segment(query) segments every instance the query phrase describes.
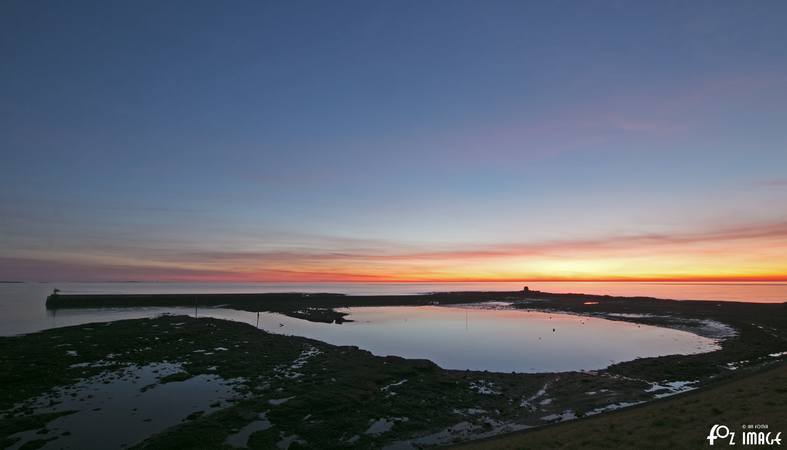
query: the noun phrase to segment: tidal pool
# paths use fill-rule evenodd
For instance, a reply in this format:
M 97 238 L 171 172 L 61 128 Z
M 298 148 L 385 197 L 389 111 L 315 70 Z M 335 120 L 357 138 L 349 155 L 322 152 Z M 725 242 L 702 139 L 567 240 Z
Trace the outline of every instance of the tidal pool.
M 474 305 L 452 306 L 418 306 L 358 307 L 341 309 L 352 322 L 337 324 L 312 322 L 275 313 L 261 312 L 257 323 L 257 313 L 221 308 L 198 308 L 197 317 L 213 317 L 244 322 L 273 333 L 308 337 L 332 344 L 355 346 L 381 356 L 428 359 L 447 369 L 505 372 L 547 372 L 603 369 L 612 364 L 644 357 L 700 353 L 720 349 L 717 340 L 680 330 L 595 317 L 514 309 L 506 305 L 487 302 Z M 60 326 L 101 321 L 151 317 L 164 313 L 195 315 L 194 308 L 118 308 L 58 310 L 51 326 Z
M 25 403 L 38 414 L 61 412 L 69 413 L 50 421 L 42 430 L 27 430 L 11 436 L 19 439 L 9 450 L 19 449 L 31 441 L 45 440 L 42 449 L 123 448 L 136 443 L 153 434 L 184 421 L 191 414 L 209 414 L 241 395 L 234 389 L 242 380 L 225 380 L 215 375 L 198 375 L 182 381 L 160 384 L 161 378 L 183 371 L 179 364 L 157 363 L 144 366 L 131 366 L 115 371 L 108 371 L 70 386 L 62 386 Z
M 720 348 L 717 341 L 685 331 L 594 317 L 502 308 L 479 304 L 475 307 L 456 307 L 440 306 L 360 307 L 343 309 L 352 321 L 341 324 L 316 323 L 272 313 L 260 313 L 259 327 L 270 332 L 308 337 L 337 345 L 353 345 L 381 356 L 393 355 L 408 358 L 429 359 L 445 369 L 482 370 L 501 372 L 547 372 L 602 369 L 612 364 L 638 358 L 680 354 L 692 354 L 712 351 Z M 256 325 L 256 313 L 222 310 L 199 310 L 205 315 L 241 320 Z

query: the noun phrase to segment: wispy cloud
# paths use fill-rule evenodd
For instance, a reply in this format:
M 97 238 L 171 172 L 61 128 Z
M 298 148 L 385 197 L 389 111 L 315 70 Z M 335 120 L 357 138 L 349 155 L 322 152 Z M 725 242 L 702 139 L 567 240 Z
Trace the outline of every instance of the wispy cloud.
M 773 188 L 783 188 L 787 187 L 787 179 L 769 179 L 767 180 L 761 180 L 754 183 L 754 186 L 758 187 Z
M 121 279 L 231 281 L 329 281 L 556 279 L 740 279 L 787 277 L 787 221 L 757 222 L 684 232 L 607 235 L 592 238 L 479 244 L 421 244 L 386 241 L 313 236 L 296 246 L 289 240 L 266 243 L 266 248 L 225 250 L 195 248 L 137 249 L 133 255 L 83 250 L 76 253 L 59 252 L 56 259 L 46 258 L 42 252 L 34 257 L 17 256 L 0 259 L 0 278 L 44 279 L 48 276 L 60 279 Z
M 12 258 L 0 257 L 0 280 L 45 281 L 117 281 L 162 280 L 224 281 L 235 279 L 242 280 L 238 273 L 219 270 L 206 270 L 174 267 L 113 264 L 97 262 L 83 262 L 66 259 L 62 260 L 23 258 Z
M 403 260 L 480 259 L 514 256 L 562 255 L 568 252 L 579 253 L 606 250 L 617 250 L 638 251 L 667 246 L 713 243 L 728 243 L 732 241 L 780 238 L 787 239 L 787 220 L 725 227 L 710 230 L 690 232 L 633 234 L 615 235 L 586 239 L 553 240 L 537 242 L 511 242 L 477 245 L 464 245 L 458 244 L 426 250 L 421 246 L 382 241 L 375 241 L 376 246 L 370 247 L 368 242 L 351 250 L 334 249 L 326 251 L 315 249 L 260 251 L 199 251 L 179 253 L 172 256 L 189 260 L 236 261 L 270 261 L 291 262 L 313 260 L 356 260 L 360 261 L 379 260 Z M 331 242 L 333 238 L 326 238 L 326 242 Z M 346 244 L 348 239 L 338 241 Z

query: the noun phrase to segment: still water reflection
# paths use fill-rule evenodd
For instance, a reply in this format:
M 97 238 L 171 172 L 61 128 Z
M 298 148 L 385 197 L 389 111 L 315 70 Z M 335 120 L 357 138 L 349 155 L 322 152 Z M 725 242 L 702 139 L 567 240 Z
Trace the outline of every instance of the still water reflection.
M 368 307 L 347 309 L 353 322 L 341 325 L 321 324 L 270 314 L 263 318 L 261 327 L 269 331 L 309 337 L 338 345 L 356 345 L 377 355 L 395 355 L 410 358 L 423 358 L 431 360 L 444 368 L 512 372 L 538 372 L 601 369 L 613 363 L 637 358 L 676 354 L 689 354 L 710 351 L 718 348 L 715 341 L 688 332 L 596 318 L 520 310 L 427 306 L 423 307 Z
M 515 372 L 532 372 L 600 369 L 613 363 L 642 357 L 705 352 L 718 348 L 716 341 L 687 332 L 596 318 L 507 309 L 430 306 L 426 307 L 363 307 L 347 309 L 353 322 L 340 325 L 309 322 L 277 314 L 265 313 L 260 314 L 260 327 L 275 333 L 303 336 L 338 345 L 354 345 L 378 355 L 393 355 L 411 358 L 427 358 L 445 368 Z M 94 322 L 151 317 L 164 313 L 194 315 L 194 308 L 112 308 L 45 311 L 44 300 L 52 285 L 38 284 L 0 285 L 0 335 L 26 333 L 49 328 Z M 242 321 L 257 326 L 257 313 L 215 308 L 199 308 L 199 315 Z M 113 288 L 128 288 L 125 284 Z
M 644 357 L 707 352 L 718 348 L 717 341 L 683 331 L 592 317 L 508 309 L 434 306 L 408 307 L 361 307 L 344 309 L 352 321 L 340 325 L 311 322 L 274 313 L 260 313 L 259 327 L 273 333 L 307 337 L 338 345 L 356 346 L 381 356 L 393 355 L 408 358 L 428 359 L 447 369 L 463 369 L 505 372 L 541 372 L 601 369 L 614 363 Z M 194 308 L 149 308 L 145 309 L 106 309 L 60 310 L 56 320 L 67 323 L 117 319 L 129 317 L 150 317 L 165 312 L 194 315 Z M 199 308 L 198 315 L 235 320 L 257 326 L 257 313 L 217 308 Z

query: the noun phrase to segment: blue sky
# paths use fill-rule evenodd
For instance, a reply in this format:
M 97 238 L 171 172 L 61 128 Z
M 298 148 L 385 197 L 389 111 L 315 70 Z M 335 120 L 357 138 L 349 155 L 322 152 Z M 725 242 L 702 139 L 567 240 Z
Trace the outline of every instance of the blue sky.
M 324 255 L 374 253 L 373 275 L 419 272 L 442 279 L 466 272 L 480 278 L 537 276 L 538 259 L 524 255 L 506 270 L 500 261 L 448 259 L 438 266 L 411 259 L 407 268 L 386 266 L 385 256 L 494 246 L 570 242 L 647 235 L 724 235 L 730 229 L 787 229 L 787 6 L 780 1 L 743 2 L 102 2 L 7 1 L 0 5 L 0 153 L 0 278 L 34 279 L 139 277 L 161 279 L 214 274 L 208 278 L 273 279 L 279 271 L 317 279 L 367 274 L 369 268 L 352 261 L 333 262 Z M 787 243 L 787 231 L 758 245 L 718 242 L 731 253 L 746 251 L 737 274 L 787 275 L 787 260 L 775 258 L 765 249 Z M 666 265 L 662 272 L 640 269 L 641 276 L 677 276 L 682 269 Z M 556 271 L 556 277 L 605 275 L 592 268 L 586 273 Z M 588 255 L 577 250 L 549 256 L 587 260 Z M 693 247 L 670 257 L 695 263 Z M 217 255 L 226 251 L 251 253 L 239 260 Z M 270 251 L 298 257 L 271 259 Z

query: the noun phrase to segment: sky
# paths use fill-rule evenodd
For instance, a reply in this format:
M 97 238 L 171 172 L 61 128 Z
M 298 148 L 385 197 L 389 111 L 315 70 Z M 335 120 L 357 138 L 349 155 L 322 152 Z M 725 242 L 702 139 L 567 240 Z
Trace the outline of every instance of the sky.
M 355 281 L 616 280 L 787 281 L 787 2 L 781 1 L 387 1 L 79 1 L 7 0 L 0 9 L 0 280 Z

